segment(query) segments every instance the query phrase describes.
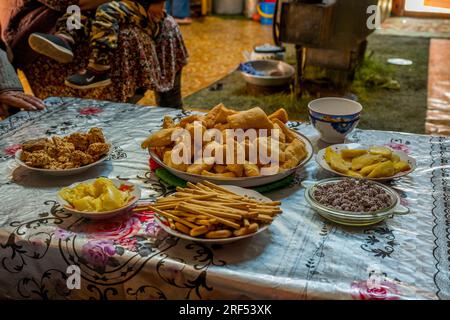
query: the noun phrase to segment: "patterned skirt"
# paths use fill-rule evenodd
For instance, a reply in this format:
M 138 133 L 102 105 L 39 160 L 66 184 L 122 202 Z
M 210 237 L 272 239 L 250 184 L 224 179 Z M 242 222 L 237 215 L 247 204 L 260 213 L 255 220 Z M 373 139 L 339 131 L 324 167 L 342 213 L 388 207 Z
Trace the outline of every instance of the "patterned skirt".
M 160 92 L 166 92 L 173 88 L 176 74 L 187 62 L 188 54 L 178 25 L 171 16 L 167 16 L 163 24 L 160 35 L 157 39 L 153 40 L 144 32 L 138 28 L 125 28 L 120 31 L 119 38 L 119 45 L 112 60 L 111 69 L 112 84 L 106 87 L 86 90 L 78 90 L 69 88 L 64 85 L 64 78 L 87 66 L 89 53 L 88 41 L 82 43 L 74 49 L 75 60 L 69 64 L 60 64 L 42 55 L 24 71 L 35 95 L 42 99 L 52 96 L 68 96 L 120 102 L 125 102 L 135 94 L 136 89 L 143 88 Z

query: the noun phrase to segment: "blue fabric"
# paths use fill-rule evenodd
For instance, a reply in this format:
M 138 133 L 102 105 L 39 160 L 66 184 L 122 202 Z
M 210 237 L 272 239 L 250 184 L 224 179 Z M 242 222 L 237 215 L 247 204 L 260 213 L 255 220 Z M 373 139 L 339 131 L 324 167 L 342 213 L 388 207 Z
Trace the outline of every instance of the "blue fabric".
M 184 19 L 185 18 L 190 17 L 190 0 L 171 0 L 173 1 L 168 0 L 167 2 L 166 0 L 166 9 L 168 13 L 169 14 L 176 18 Z M 173 2 L 173 8 L 171 8 L 171 2 Z

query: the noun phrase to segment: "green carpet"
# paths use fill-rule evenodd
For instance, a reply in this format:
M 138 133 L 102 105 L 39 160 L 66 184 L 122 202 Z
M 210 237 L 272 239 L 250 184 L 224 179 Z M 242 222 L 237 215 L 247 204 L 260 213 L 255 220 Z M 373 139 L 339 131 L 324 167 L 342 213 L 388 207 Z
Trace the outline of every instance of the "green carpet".
M 418 133 L 424 133 L 425 120 L 427 104 L 427 86 L 429 39 L 422 38 L 389 36 L 374 34 L 369 37 L 368 56 L 364 65 L 357 73 L 357 79 L 352 88 L 352 92 L 356 94 L 364 109 L 359 128 L 368 129 L 387 130 Z M 239 73 L 233 72 L 218 82 L 185 98 L 184 103 L 187 108 L 204 109 L 210 109 L 219 103 L 223 103 L 227 106 L 239 110 L 244 110 L 258 105 L 270 113 L 280 107 L 284 107 L 292 119 L 307 120 L 307 102 L 314 98 L 307 95 L 298 101 L 291 92 L 266 96 L 254 96 L 246 94 L 246 84 Z M 413 66 L 395 66 L 387 64 L 386 59 L 396 57 L 413 60 Z M 399 90 L 383 88 L 380 84 L 380 78 L 382 83 L 390 80 L 397 81 L 400 86 Z M 287 57 L 287 62 L 293 62 L 292 52 Z

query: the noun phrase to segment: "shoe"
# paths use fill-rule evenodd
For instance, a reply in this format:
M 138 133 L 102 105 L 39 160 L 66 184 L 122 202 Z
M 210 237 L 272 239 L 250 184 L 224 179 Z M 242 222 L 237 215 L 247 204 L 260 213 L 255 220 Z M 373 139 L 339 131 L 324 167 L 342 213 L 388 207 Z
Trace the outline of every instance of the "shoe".
M 68 63 L 72 61 L 74 56 L 72 49 L 68 42 L 57 36 L 49 34 L 39 33 L 32 33 L 29 37 L 28 41 L 31 48 L 35 51 L 39 53 L 55 60 L 61 63 Z
M 112 83 L 108 72 L 98 73 L 88 69 L 68 77 L 65 81 L 65 85 L 72 88 L 77 89 L 91 89 L 106 86 Z

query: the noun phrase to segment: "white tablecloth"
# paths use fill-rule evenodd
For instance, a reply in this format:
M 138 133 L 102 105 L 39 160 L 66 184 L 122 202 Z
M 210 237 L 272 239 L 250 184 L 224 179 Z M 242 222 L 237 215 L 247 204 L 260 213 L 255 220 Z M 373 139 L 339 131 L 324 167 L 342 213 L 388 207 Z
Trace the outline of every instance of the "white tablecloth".
M 450 140 L 438 137 L 390 132 L 355 130 L 349 140 L 369 144 L 386 144 L 405 151 L 417 159 L 418 167 L 414 173 L 389 184 L 400 193 L 403 204 L 410 208 L 411 214 L 393 218 L 374 226 L 358 228 L 343 227 L 323 220 L 307 206 L 303 197 L 304 189 L 299 183 L 303 180 L 315 180 L 330 177 L 312 160 L 296 174 L 296 178 L 290 187 L 267 194 L 271 199 L 281 199 L 283 212 L 266 231 L 250 239 L 224 246 L 207 246 L 170 237 L 155 225 L 152 213 L 133 214 L 101 222 L 93 222 L 65 213 L 56 201 L 56 193 L 63 186 L 100 175 L 130 180 L 143 188 L 145 201 L 172 191 L 149 172 L 147 152 L 140 149 L 141 141 L 160 126 L 164 115 L 184 116 L 180 110 L 144 107 L 87 100 L 53 98 L 48 100 L 49 110 L 38 113 L 20 113 L 0 123 L 0 297 L 27 299 L 68 299 L 81 298 L 104 299 L 210 299 L 218 298 L 297 299 L 331 298 L 336 299 L 450 299 L 450 224 L 449 207 Z M 112 159 L 76 177 L 48 177 L 36 174 L 17 166 L 12 155 L 24 140 L 41 136 L 62 135 L 94 126 L 101 127 L 113 147 Z M 81 270 L 81 289 L 67 289 L 68 265 L 77 265 Z M 290 126 L 309 137 L 317 144 L 317 135 L 311 125 L 293 122 Z

